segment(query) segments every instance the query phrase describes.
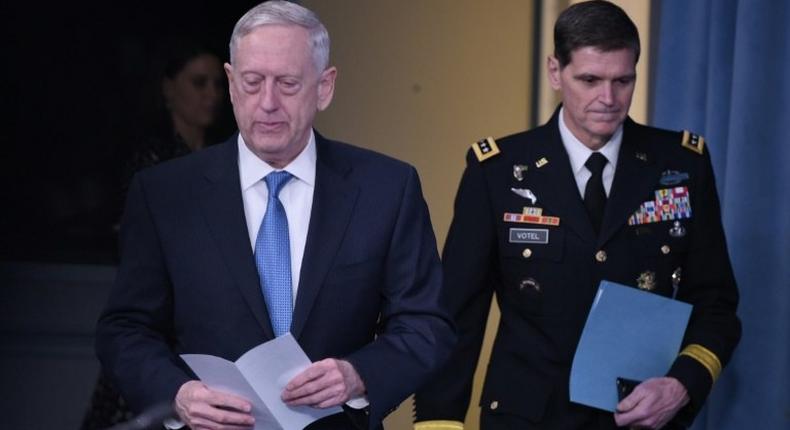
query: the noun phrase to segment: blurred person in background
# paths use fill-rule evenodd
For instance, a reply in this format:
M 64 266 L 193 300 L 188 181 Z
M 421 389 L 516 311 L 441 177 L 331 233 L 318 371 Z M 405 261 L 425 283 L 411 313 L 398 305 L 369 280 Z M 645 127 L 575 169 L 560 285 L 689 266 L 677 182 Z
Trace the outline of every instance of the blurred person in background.
M 150 90 L 146 92 L 148 100 L 144 100 L 141 116 L 143 120 L 142 134 L 129 164 L 126 185 L 134 172 L 157 163 L 202 149 L 227 137 L 222 131 L 221 115 L 227 107 L 226 82 L 221 60 L 217 54 L 206 45 L 184 38 L 171 38 L 159 47 L 153 63 L 153 77 Z
M 137 130 L 141 134 L 133 139 L 136 143 L 131 156 L 125 163 L 122 181 L 121 202 L 124 198 L 132 175 L 142 169 L 207 147 L 226 137 L 222 135 L 221 114 L 227 106 L 226 79 L 220 58 L 209 46 L 187 38 L 169 38 L 160 45 L 153 57 L 148 91 L 144 91 L 139 115 L 144 125 Z M 82 430 L 102 429 L 133 418 L 124 400 L 108 380 L 101 374 L 93 392 L 90 407 L 83 421 Z

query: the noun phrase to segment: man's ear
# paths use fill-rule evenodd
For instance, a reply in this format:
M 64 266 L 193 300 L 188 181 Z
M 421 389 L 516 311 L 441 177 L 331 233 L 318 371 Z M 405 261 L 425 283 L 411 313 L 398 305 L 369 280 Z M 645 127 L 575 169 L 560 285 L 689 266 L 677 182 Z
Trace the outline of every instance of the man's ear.
M 227 77 L 228 85 L 228 91 L 232 104 L 234 101 L 233 67 L 230 63 L 224 63 L 223 66 Z
M 551 86 L 554 90 L 561 90 L 561 78 L 560 80 L 561 69 L 559 61 L 555 56 L 552 55 L 547 57 L 547 71 L 549 82 Z
M 318 86 L 318 101 L 317 106 L 319 111 L 325 110 L 330 104 L 332 100 L 335 86 L 335 82 L 337 74 L 337 69 L 333 66 L 323 71 L 319 77 Z

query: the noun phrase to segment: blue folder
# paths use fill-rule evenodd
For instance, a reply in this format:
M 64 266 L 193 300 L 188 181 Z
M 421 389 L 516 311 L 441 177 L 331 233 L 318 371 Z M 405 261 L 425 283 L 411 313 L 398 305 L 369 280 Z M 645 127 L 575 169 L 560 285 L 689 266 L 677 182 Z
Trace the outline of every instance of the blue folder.
M 618 402 L 616 378 L 620 377 L 640 381 L 650 378 L 664 376 L 678 354 L 692 308 L 689 304 L 623 285 L 603 280 L 600 285 L 588 317 L 575 354 L 570 374 L 570 401 L 613 412 Z

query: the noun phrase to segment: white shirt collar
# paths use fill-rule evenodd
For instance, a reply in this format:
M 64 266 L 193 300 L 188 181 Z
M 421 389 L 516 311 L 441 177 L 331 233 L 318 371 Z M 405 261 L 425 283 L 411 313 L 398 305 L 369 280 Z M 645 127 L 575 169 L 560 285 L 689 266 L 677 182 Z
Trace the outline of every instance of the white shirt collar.
M 240 133 L 237 142 L 239 157 L 238 161 L 240 174 L 241 186 L 242 192 L 255 184 L 271 172 L 277 170 L 262 160 L 249 149 L 245 143 Z M 315 137 L 313 130 L 311 128 L 308 143 L 299 155 L 290 163 L 282 169 L 288 172 L 297 179 L 313 187 L 315 182 L 316 163 L 317 157 Z
M 581 169 L 585 169 L 585 163 L 593 151 L 582 143 L 570 130 L 567 126 L 563 118 L 564 112 L 564 107 L 562 107 L 559 113 L 559 129 L 563 144 L 568 154 L 574 175 L 580 174 Z M 598 152 L 602 153 L 607 159 L 612 167 L 616 167 L 620 147 L 622 143 L 623 129 L 623 125 L 621 124 L 610 139 Z

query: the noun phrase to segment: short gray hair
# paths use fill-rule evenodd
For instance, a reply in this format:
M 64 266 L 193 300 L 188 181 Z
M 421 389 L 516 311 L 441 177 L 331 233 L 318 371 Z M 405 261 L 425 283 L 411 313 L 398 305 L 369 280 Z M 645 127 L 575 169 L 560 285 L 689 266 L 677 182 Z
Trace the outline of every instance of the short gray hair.
M 230 41 L 230 60 L 233 65 L 236 51 L 239 40 L 259 27 L 266 25 L 294 25 L 302 27 L 309 32 L 313 61 L 319 73 L 323 72 L 328 67 L 330 43 L 328 32 L 315 13 L 299 5 L 288 1 L 276 0 L 270 0 L 256 6 L 243 15 L 235 25 Z

